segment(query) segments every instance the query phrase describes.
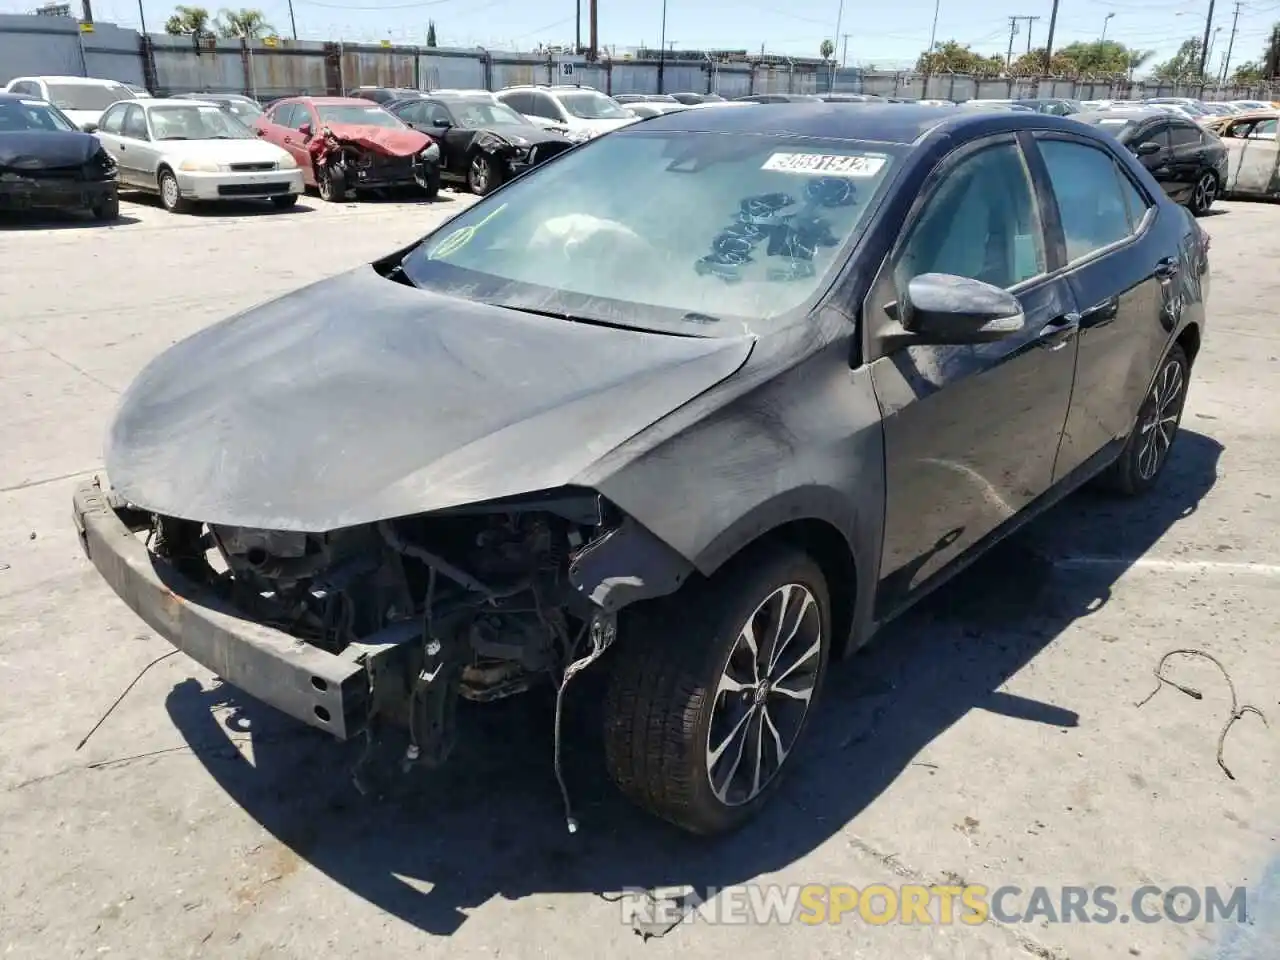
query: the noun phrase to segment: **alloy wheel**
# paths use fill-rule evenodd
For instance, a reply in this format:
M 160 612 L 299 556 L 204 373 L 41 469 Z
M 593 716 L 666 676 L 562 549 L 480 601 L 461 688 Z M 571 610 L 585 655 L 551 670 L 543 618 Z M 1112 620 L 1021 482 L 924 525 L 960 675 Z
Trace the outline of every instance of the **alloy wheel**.
M 1152 478 L 1159 470 L 1168 454 L 1178 427 L 1185 390 L 1185 377 L 1182 364 L 1175 359 L 1169 359 L 1165 364 L 1153 385 L 1148 404 L 1148 412 L 1140 426 L 1140 443 L 1137 459 L 1137 466 L 1140 477 L 1145 480 Z
M 176 179 L 171 175 L 166 175 L 161 182 L 161 191 L 163 204 L 167 209 L 172 210 L 178 206 L 180 199 L 179 188 Z
M 483 154 L 477 154 L 471 161 L 469 173 L 469 182 L 472 192 L 478 195 L 482 195 L 488 191 L 491 176 L 489 162 Z
M 1216 198 L 1217 190 L 1217 182 L 1213 174 L 1205 173 L 1196 185 L 1194 201 L 1196 210 L 1203 212 L 1209 209 Z
M 705 765 L 712 792 L 725 806 L 741 806 L 756 798 L 781 769 L 800 733 L 812 701 L 822 664 L 822 614 L 814 595 L 803 584 L 789 583 L 774 590 L 756 609 L 741 628 L 716 686 L 707 738 Z

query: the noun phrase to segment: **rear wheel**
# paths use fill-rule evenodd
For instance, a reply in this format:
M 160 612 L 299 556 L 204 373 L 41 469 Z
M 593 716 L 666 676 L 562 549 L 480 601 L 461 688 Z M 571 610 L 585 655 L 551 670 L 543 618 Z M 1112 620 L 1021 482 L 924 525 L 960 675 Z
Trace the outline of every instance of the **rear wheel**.
M 174 174 L 168 170 L 163 170 L 159 178 L 159 187 L 162 204 L 166 210 L 172 213 L 186 213 L 190 208 L 190 203 L 182 197 L 178 183 Z
M 611 775 L 625 796 L 650 812 L 695 834 L 713 834 L 735 829 L 756 814 L 780 783 L 780 775 L 804 732 L 826 668 L 830 643 L 830 611 L 827 585 L 818 564 L 795 548 L 770 545 L 750 550 L 707 581 L 689 583 L 676 595 L 637 610 L 618 646 L 605 707 L 606 758 Z
M 1205 171 L 1197 181 L 1188 204 L 1188 209 L 1196 216 L 1201 216 L 1209 210 L 1218 195 L 1219 189 L 1217 176 L 1213 172 Z
M 1185 403 L 1190 364 L 1183 349 L 1176 343 L 1163 360 L 1137 419 L 1137 423 L 1120 456 L 1103 476 L 1104 484 L 1117 492 L 1130 496 L 1143 494 L 1153 487 L 1167 462 L 1172 445 L 1176 437 Z
M 299 198 L 297 194 L 287 194 L 270 197 L 275 207 L 282 209 L 290 208 L 296 205 Z

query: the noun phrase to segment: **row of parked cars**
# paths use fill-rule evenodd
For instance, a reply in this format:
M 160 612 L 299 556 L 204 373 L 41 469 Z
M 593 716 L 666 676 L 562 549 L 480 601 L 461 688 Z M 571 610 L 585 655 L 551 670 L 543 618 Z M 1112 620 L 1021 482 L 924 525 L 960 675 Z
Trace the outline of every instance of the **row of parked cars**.
M 192 92 L 157 98 L 139 88 L 114 81 L 79 77 L 24 77 L 10 81 L 0 99 L 0 207 L 80 207 L 108 220 L 118 215 L 118 188 L 155 193 L 168 211 L 181 212 L 202 201 L 261 199 L 287 209 L 310 187 L 325 201 L 339 202 L 374 191 L 411 190 L 432 199 L 445 181 L 483 196 L 507 180 L 583 141 L 635 122 L 673 112 L 785 102 L 900 102 L 1066 115 L 1106 128 L 1127 143 L 1170 195 L 1200 215 L 1222 194 L 1273 195 L 1276 104 L 1259 100 L 1214 104 L 1188 98 L 1161 98 L 1143 101 L 1076 101 L 1060 98 L 948 101 L 883 98 L 867 94 L 756 94 L 731 100 L 712 93 L 622 94 L 612 97 L 584 85 L 517 85 L 502 90 L 357 87 L 345 97 L 285 97 L 263 102 L 239 94 Z

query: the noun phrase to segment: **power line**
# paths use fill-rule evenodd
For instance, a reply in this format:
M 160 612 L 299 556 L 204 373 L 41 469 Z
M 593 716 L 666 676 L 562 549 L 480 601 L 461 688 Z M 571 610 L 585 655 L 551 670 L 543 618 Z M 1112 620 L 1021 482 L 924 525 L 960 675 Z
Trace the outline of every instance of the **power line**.
M 1201 46 L 1199 62 L 1199 75 L 1203 78 L 1205 74 L 1215 4 L 1215 0 L 1209 0 L 1208 10 L 1205 23 L 1204 34 Z
M 1242 5 L 1241 0 L 1236 0 L 1231 31 L 1229 37 L 1228 46 L 1225 55 L 1219 81 L 1220 85 L 1225 84 L 1225 82 L 1231 59 L 1234 41 L 1236 37 L 1238 22 Z
M 1030 16 L 1022 15 L 1008 17 L 1009 23 L 1009 41 L 1006 59 L 1006 70 L 1011 69 L 1014 36 L 1016 37 L 1019 21 L 1027 21 L 1027 54 L 1031 52 L 1031 36 L 1033 23 L 1039 20 L 1040 16 Z

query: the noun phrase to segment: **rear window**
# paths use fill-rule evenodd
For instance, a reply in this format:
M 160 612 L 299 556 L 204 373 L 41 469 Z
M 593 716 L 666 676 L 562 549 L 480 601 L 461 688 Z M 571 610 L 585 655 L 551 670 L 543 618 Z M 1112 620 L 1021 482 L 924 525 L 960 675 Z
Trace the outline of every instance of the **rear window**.
M 62 110 L 85 111 L 103 111 L 112 104 L 121 100 L 136 99 L 128 88 L 120 84 L 65 84 L 51 83 L 47 85 L 49 100 Z
M 372 104 L 368 106 L 350 105 L 317 105 L 316 110 L 321 122 L 326 123 L 360 125 L 399 129 L 405 126 L 399 119 L 377 105 Z
M 894 167 L 897 154 L 880 145 L 713 133 L 645 133 L 637 132 L 605 136 L 519 178 L 499 193 L 471 207 L 406 257 L 403 266 L 410 281 L 423 288 L 505 306 L 555 312 L 626 325 L 708 334 L 741 334 L 743 323 L 704 323 L 690 331 L 689 315 L 764 323 L 798 308 L 821 289 L 865 227 L 869 213 Z

